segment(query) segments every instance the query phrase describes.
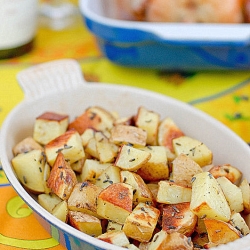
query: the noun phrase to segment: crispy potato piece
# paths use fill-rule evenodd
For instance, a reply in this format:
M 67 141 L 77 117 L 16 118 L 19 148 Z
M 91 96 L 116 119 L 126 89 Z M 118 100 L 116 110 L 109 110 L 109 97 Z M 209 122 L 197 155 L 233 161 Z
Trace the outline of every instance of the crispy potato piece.
M 107 232 L 98 236 L 97 238 L 101 240 L 112 244 L 118 246 L 123 247 L 127 247 L 130 243 L 127 237 L 123 231 L 111 231 Z
M 142 178 L 137 174 L 133 172 L 127 171 L 121 171 L 120 175 L 121 177 L 121 182 L 129 184 L 133 187 L 134 191 L 133 192 L 133 206 L 139 205 L 137 204 L 141 202 L 145 202 L 152 203 L 153 201 L 153 196 L 150 190 Z
M 30 192 L 38 194 L 43 192 L 44 194 L 45 190 L 44 170 L 45 166 L 45 159 L 43 151 L 39 149 L 35 149 L 26 153 L 21 153 L 14 157 L 11 161 L 16 174 L 19 180 L 25 188 L 27 188 Z
M 224 176 L 223 176 L 216 179 L 222 189 L 223 192 L 228 203 L 232 213 L 237 213 L 243 211 L 244 208 L 243 203 L 243 198 L 241 189 L 235 185 L 229 180 Z
M 146 141 L 147 145 L 157 145 L 157 140 L 158 128 L 160 121 L 160 116 L 158 113 L 149 110 L 142 106 L 138 108 L 137 116 L 136 114 L 135 119 L 135 125 L 140 128 L 146 131 L 147 133 L 147 137 Z
M 224 221 L 212 219 L 204 219 L 204 222 L 207 230 L 209 241 L 208 246 L 211 243 L 212 246 L 217 246 L 221 244 L 225 244 L 229 242 L 233 241 L 240 238 L 241 236 L 240 232 L 228 223 Z
M 168 148 L 170 151 L 170 152 L 174 153 L 173 143 L 173 139 L 177 138 L 181 136 L 184 136 L 184 132 L 179 128 L 171 118 L 167 117 L 168 118 L 164 118 L 161 122 L 158 129 L 158 143 L 160 146 L 164 146 Z
M 86 159 L 85 160 L 85 156 L 84 158 L 80 159 L 77 161 L 71 164 L 71 168 L 77 173 L 81 174 L 82 170 L 84 164 Z
M 66 223 L 68 219 L 68 212 L 67 201 L 63 200 L 60 202 L 53 208 L 51 213 L 57 218 L 62 221 Z
M 172 163 L 172 179 L 175 183 L 185 185 L 188 187 L 191 187 L 192 185 L 191 180 L 194 175 L 199 173 L 203 172 L 202 168 L 193 160 L 189 157 L 183 154 L 179 154 Z
M 69 124 L 68 129 L 75 129 L 81 135 L 83 134 L 85 130 L 89 128 L 93 128 L 94 130 L 101 131 L 110 130 L 113 126 L 115 119 L 112 114 L 103 108 L 98 106 L 94 106 L 85 110 L 85 112 Z
M 52 140 L 66 132 L 69 120 L 69 116 L 68 115 L 60 114 L 53 112 L 46 112 L 36 118 L 34 126 L 33 136 L 34 140 L 43 145 L 47 144 L 48 143 Z
M 133 126 L 118 124 L 119 125 L 115 125 L 111 130 L 111 136 L 110 140 L 116 144 L 120 145 L 121 144 L 131 144 L 135 146 L 145 146 L 146 144 L 147 136 L 147 132 L 144 130 L 140 128 Z
M 207 218 L 216 219 L 224 221 L 229 221 L 231 214 L 230 208 L 220 186 L 216 180 L 211 173 L 207 172 L 197 174 L 193 177 L 192 184 L 192 194 L 191 198 L 190 209 L 200 218 L 206 217 Z
M 123 226 L 123 224 L 120 224 L 116 222 L 109 220 L 108 222 L 107 229 L 106 227 L 107 232 L 112 231 L 121 231 Z
M 239 187 L 241 189 L 242 193 L 244 209 L 244 212 L 248 214 L 249 212 L 250 214 L 250 190 L 249 181 L 248 183 L 247 179 L 243 179 Z
M 231 217 L 229 223 L 238 230 L 239 230 L 241 234 L 245 236 L 246 235 L 250 233 L 250 231 L 249 227 L 244 219 L 241 215 L 240 213 L 233 213 Z
M 125 221 L 128 215 L 132 212 L 133 194 L 133 189 L 131 185 L 124 183 L 117 183 L 110 185 L 102 191 L 99 195 L 97 199 L 97 214 L 100 216 L 109 220 L 112 220 L 118 223 L 123 224 Z
M 181 249 L 186 250 L 193 250 L 193 244 L 191 240 L 187 237 L 184 235 L 177 232 L 174 232 L 170 234 L 163 230 L 161 230 L 161 231 L 155 234 L 150 244 L 149 245 L 148 250 L 160 250 L 164 249 L 171 250 Z
M 151 157 L 151 153 L 132 147 L 133 146 L 122 145 L 119 152 L 115 162 L 114 165 L 122 169 L 123 170 L 135 171 L 137 170 L 143 165 L 148 162 Z
M 211 164 L 213 156 L 211 150 L 203 143 L 193 138 L 186 136 L 180 136 L 182 137 L 175 138 L 173 141 L 173 145 L 174 151 L 177 156 L 181 154 L 184 154 L 188 156 L 192 159 L 202 167 Z
M 198 218 L 190 209 L 190 203 L 188 202 L 183 202 L 185 203 L 173 204 L 166 204 L 163 206 L 162 221 L 162 230 L 164 230 L 169 233 L 176 232 L 182 233 L 183 234 L 188 237 L 191 236 L 194 231 L 197 222 L 197 218 Z
M 52 211 L 56 205 L 60 203 L 63 200 L 56 195 L 54 193 L 48 194 L 42 193 L 44 194 L 39 194 L 38 197 L 38 203 L 49 212 L 52 213 Z
M 127 236 L 128 237 L 136 240 L 140 242 L 149 242 L 152 236 L 156 226 L 158 219 L 160 215 L 160 211 L 156 208 L 152 206 L 150 206 L 144 203 L 140 203 L 133 209 L 132 213 L 126 218 L 122 231 L 123 230 Z
M 240 183 L 242 177 L 242 173 L 236 168 L 229 164 L 222 164 L 224 165 L 217 166 L 213 166 L 209 171 L 216 179 L 222 176 L 224 176 L 228 179 L 234 184 L 238 186 Z
M 59 196 L 61 199 L 66 200 L 68 199 L 74 187 L 77 182 L 77 178 L 75 173 L 71 168 L 69 164 L 65 159 L 64 155 L 60 152 L 59 152 L 56 159 L 51 171 L 50 175 L 47 181 L 48 188 L 49 187 L 52 191 L 52 192 Z
M 170 181 L 165 180 L 158 182 L 159 187 L 157 195 L 157 202 L 165 204 L 176 204 L 186 202 L 190 202 L 191 199 L 192 189 L 188 187 L 180 185 Z
M 85 182 L 75 184 L 75 185 L 68 200 L 68 205 L 69 209 L 73 211 L 77 211 L 95 216 L 96 217 L 101 218 L 97 213 L 97 206 L 96 204 L 98 195 L 99 195 L 102 190 L 102 188 L 98 187 L 95 185 L 89 182 L 85 181 Z
M 74 130 L 70 130 L 51 141 L 47 144 L 45 146 L 45 153 L 47 158 L 47 162 L 52 166 L 54 163 L 57 156 L 58 152 L 61 152 L 69 162 L 71 164 L 85 157 L 85 153 L 82 144 L 81 138 L 78 132 Z
M 94 237 L 96 237 L 102 234 L 102 230 L 101 221 L 97 218 L 88 214 L 85 214 L 81 212 L 77 211 L 69 211 L 69 224 L 78 230 Z
M 157 181 L 167 179 L 169 176 L 169 172 L 168 161 L 166 151 L 164 147 L 162 146 L 147 146 L 149 147 L 145 147 L 139 148 L 142 150 L 150 153 L 151 157 L 148 162 L 144 163 L 141 167 L 137 172 L 144 180 L 149 181 Z

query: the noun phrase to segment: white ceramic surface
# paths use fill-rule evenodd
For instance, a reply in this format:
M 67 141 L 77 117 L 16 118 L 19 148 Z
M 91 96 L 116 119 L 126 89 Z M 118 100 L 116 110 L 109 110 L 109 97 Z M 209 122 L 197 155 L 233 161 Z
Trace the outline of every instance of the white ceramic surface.
M 4 170 L 9 180 L 17 192 L 34 211 L 42 225 L 58 240 L 69 249 L 77 250 L 84 249 L 119 249 L 118 247 L 95 239 L 78 231 L 55 218 L 41 207 L 24 189 L 17 179 L 10 163 L 13 156 L 12 151 L 13 146 L 22 139 L 29 135 L 32 135 L 32 129 L 36 117 L 45 111 L 56 111 L 70 114 L 71 119 L 80 114 L 88 107 L 94 105 L 100 105 L 109 110 L 113 110 L 124 116 L 134 114 L 138 107 L 142 105 L 149 109 L 160 113 L 162 118 L 170 116 L 186 134 L 196 138 L 203 142 L 214 152 L 214 164 L 230 163 L 240 169 L 245 177 L 250 181 L 250 173 L 249 169 L 250 157 L 250 150 L 247 144 L 230 130 L 219 122 L 200 111 L 188 105 L 174 99 L 158 94 L 141 89 L 112 84 L 86 83 L 81 74 L 81 70 L 79 66 L 75 61 L 69 60 L 62 60 L 43 64 L 24 71 L 18 75 L 18 79 L 25 93 L 25 99 L 11 111 L 2 125 L 0 141 L 0 156 Z M 250 249 L 250 235 L 226 245 L 218 247 L 219 250 L 238 249 L 245 250 Z

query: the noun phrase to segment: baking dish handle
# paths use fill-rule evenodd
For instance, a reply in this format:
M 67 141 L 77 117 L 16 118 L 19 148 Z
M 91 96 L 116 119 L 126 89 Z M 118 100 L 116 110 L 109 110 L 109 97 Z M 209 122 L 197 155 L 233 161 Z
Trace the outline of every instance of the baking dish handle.
M 76 60 L 72 59 L 59 59 L 61 60 L 56 60 L 39 64 L 28 68 L 21 71 L 17 74 L 17 79 L 19 84 L 23 90 L 25 95 L 25 98 L 29 99 L 33 99 L 40 98 L 48 94 L 53 92 L 57 92 L 61 90 L 69 90 L 83 84 L 87 84 L 83 76 L 81 68 L 79 64 Z

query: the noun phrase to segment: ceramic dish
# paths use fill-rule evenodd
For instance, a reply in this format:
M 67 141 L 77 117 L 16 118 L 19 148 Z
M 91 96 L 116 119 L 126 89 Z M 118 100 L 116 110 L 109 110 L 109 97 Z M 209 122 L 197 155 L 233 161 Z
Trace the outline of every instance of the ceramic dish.
M 77 230 L 57 219 L 39 205 L 32 196 L 28 194 L 17 179 L 10 162 L 13 156 L 12 149 L 15 144 L 33 133 L 33 125 L 36 117 L 40 114 L 48 110 L 70 114 L 71 119 L 83 112 L 88 107 L 92 105 L 100 105 L 109 110 L 114 110 L 124 116 L 133 114 L 138 107 L 142 105 L 149 109 L 157 112 L 163 117 L 172 117 L 175 121 L 186 134 L 198 139 L 205 143 L 214 152 L 214 163 L 217 164 L 228 162 L 237 167 L 241 170 L 244 176 L 250 180 L 249 164 L 250 160 L 250 151 L 248 145 L 229 129 L 216 120 L 189 105 L 168 97 L 141 89 L 112 84 L 85 83 L 80 67 L 74 60 L 60 60 L 46 63 L 26 69 L 18 74 L 18 80 L 25 93 L 25 99 L 10 112 L 3 124 L 1 129 L 0 148 L 2 165 L 7 176 L 16 191 L 20 196 L 33 210 L 38 220 L 51 235 L 69 250 L 92 249 L 105 249 L 116 250 L 121 248 L 96 239 Z M 249 249 L 250 241 L 250 234 L 225 246 L 218 247 L 217 249 L 225 250 L 237 248 L 243 250 Z
M 155 23 L 117 20 L 114 15 L 117 11 L 116 6 L 113 0 L 79 0 L 79 6 L 86 25 L 92 33 L 96 36 L 99 47 L 105 56 L 114 63 L 127 66 L 174 70 L 202 70 L 243 69 L 249 69 L 250 65 L 250 24 L 195 24 L 173 23 Z

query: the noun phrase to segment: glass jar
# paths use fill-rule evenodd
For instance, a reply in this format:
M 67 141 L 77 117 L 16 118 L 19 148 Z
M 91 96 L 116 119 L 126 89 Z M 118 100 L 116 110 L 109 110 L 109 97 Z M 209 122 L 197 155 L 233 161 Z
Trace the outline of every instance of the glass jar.
M 5 59 L 20 56 L 30 51 L 33 47 L 37 28 L 38 0 L 0 0 L 0 59 Z

